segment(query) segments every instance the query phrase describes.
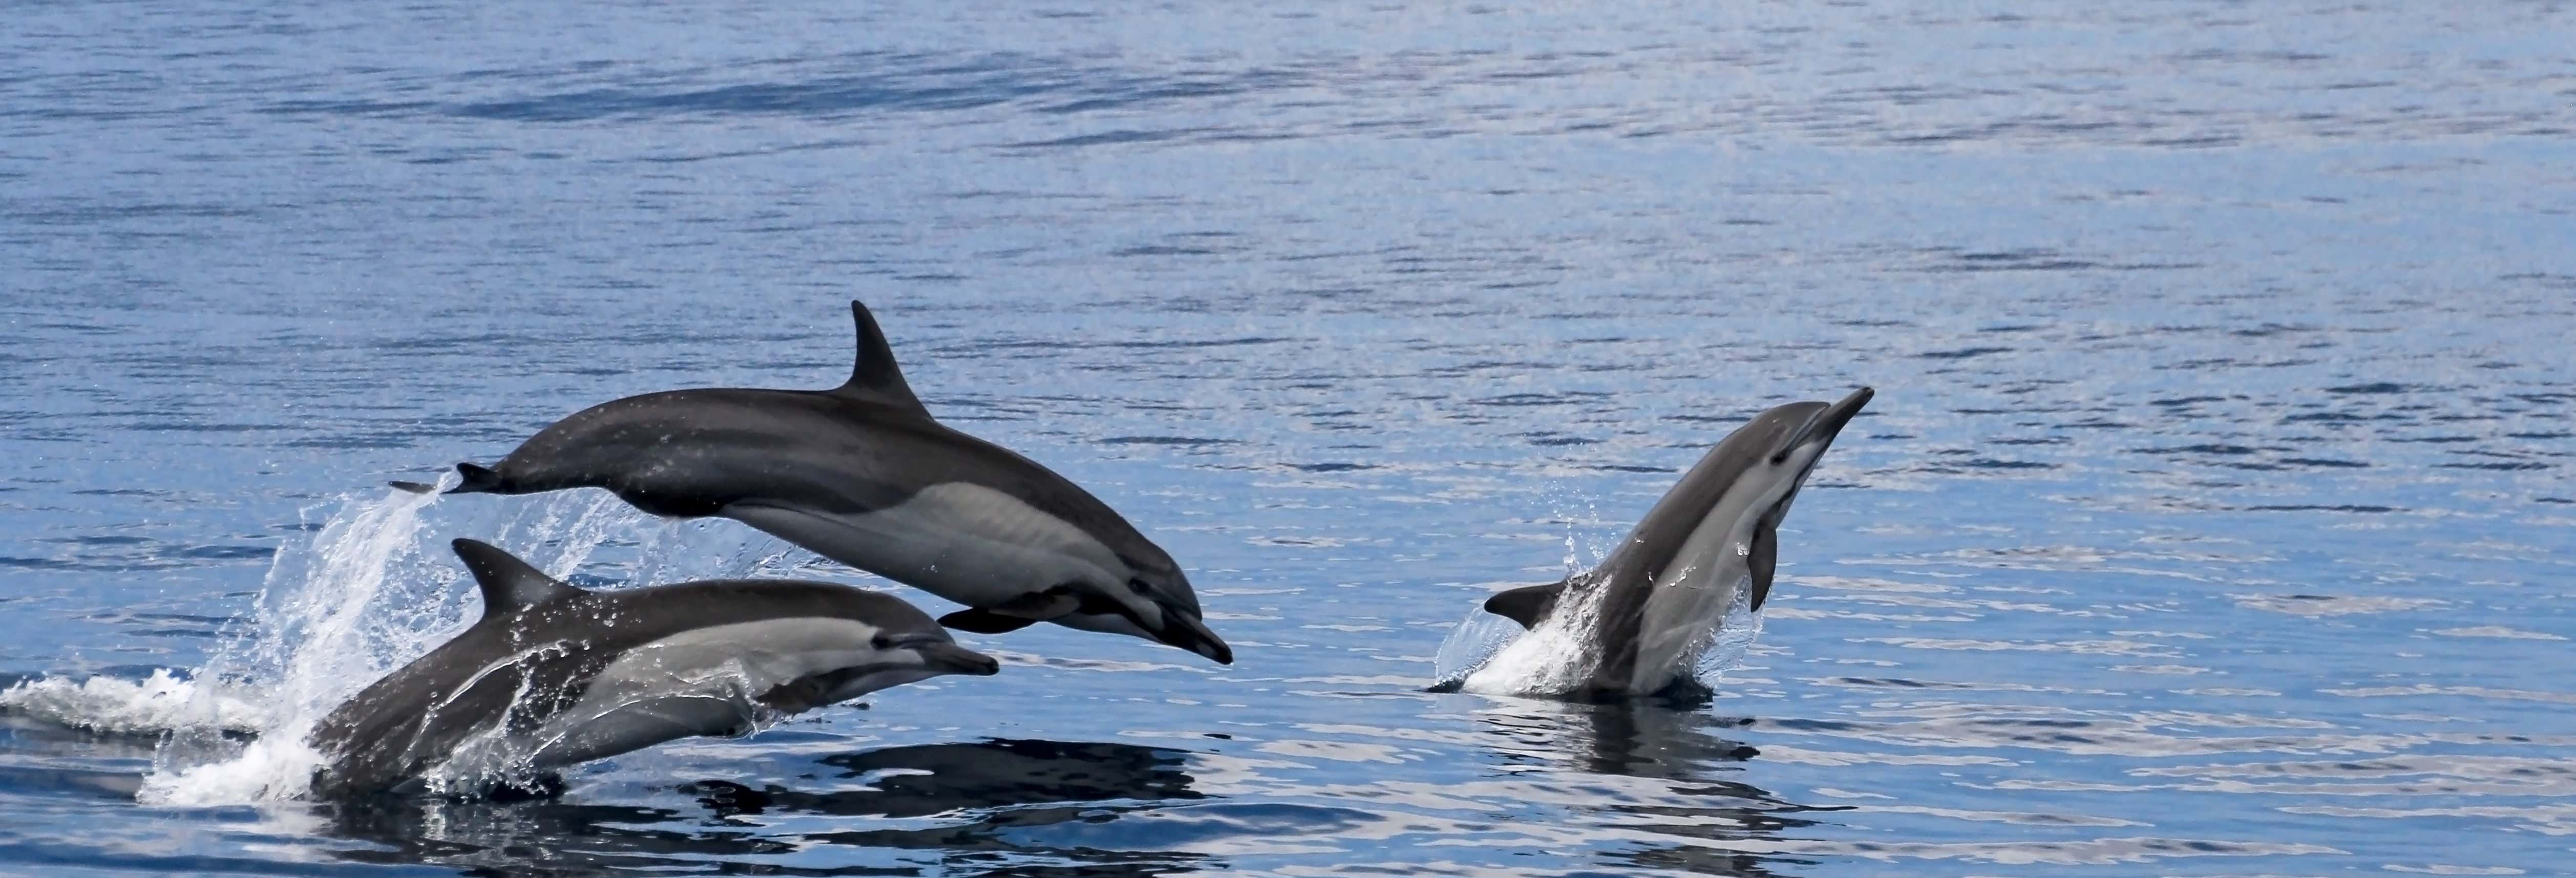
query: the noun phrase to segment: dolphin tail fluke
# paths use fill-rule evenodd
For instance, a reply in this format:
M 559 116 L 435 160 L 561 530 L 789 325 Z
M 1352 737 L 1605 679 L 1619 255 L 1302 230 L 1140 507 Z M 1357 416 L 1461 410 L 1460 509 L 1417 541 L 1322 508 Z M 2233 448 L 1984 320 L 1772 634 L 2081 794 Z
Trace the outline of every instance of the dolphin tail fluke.
M 1569 583 L 1561 582 L 1510 589 L 1491 596 L 1484 604 L 1485 611 L 1519 622 L 1525 629 L 1534 628 L 1537 622 L 1554 608 Z
M 1035 624 L 1035 620 L 1003 615 L 982 609 L 969 609 L 949 614 L 938 619 L 939 624 L 950 629 L 982 634 L 999 634 L 1017 630 Z
M 503 477 L 495 470 L 470 463 L 460 463 L 456 465 L 462 481 L 455 487 L 448 490 L 444 493 L 505 493 Z
M 436 489 L 434 485 L 426 483 L 398 480 L 388 482 L 389 488 L 413 494 L 420 495 L 435 493 Z

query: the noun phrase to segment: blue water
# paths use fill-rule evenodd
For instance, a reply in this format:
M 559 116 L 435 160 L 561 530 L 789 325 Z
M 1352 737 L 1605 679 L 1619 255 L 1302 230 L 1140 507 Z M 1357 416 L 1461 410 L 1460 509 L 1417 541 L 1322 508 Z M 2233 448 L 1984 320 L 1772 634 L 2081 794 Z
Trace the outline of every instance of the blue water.
M 2576 344 L 2576 12 L 2558 4 L 1419 4 L 388 4 L 31 3 L 0 12 L 0 578 L 0 738 L 0 873 L 55 875 L 164 871 L 317 874 L 1381 875 L 1386 874 L 2096 875 L 2561 874 L 2576 871 Z M 1047 628 L 967 641 L 1006 658 L 1001 676 L 910 685 L 749 738 L 670 745 L 576 771 L 560 801 L 381 805 L 136 801 L 170 766 L 166 688 L 283 628 L 281 596 L 329 602 L 346 584 L 303 574 L 326 527 L 387 502 L 380 483 L 495 457 L 561 414 L 620 395 L 684 386 L 831 386 L 847 373 L 849 298 L 876 308 L 915 387 L 941 418 L 1041 460 L 1111 502 L 1181 561 L 1240 662 L 1225 668 L 1143 642 Z M 1426 692 L 1442 640 L 1485 592 L 1594 562 L 1686 465 L 1755 410 L 1878 387 L 1795 507 L 1762 636 L 1708 705 L 1585 706 Z M 552 515 L 616 533 L 581 573 L 609 586 L 695 565 L 867 581 L 726 524 L 663 525 L 566 499 L 448 497 L 432 505 L 374 616 L 462 612 L 445 539 L 539 534 Z

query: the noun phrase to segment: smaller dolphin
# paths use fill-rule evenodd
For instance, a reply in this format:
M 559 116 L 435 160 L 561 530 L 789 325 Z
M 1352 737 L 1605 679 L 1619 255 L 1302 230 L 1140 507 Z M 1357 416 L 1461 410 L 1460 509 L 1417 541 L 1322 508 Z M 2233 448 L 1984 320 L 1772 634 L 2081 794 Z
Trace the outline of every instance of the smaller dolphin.
M 541 772 L 686 737 L 743 735 L 761 719 L 798 713 L 941 674 L 992 675 L 999 669 L 994 659 L 960 647 L 927 615 L 895 597 L 836 584 L 779 580 L 698 581 L 613 592 L 590 592 L 553 579 L 503 550 L 467 538 L 452 546 L 474 576 L 485 604 L 482 617 L 458 636 L 358 693 L 318 723 L 306 740 L 328 760 L 315 774 L 313 790 L 322 796 L 341 797 L 401 789 L 475 746 L 498 761 L 491 769 Z
M 1592 570 L 1556 583 L 1512 589 L 1490 596 L 1483 608 L 1534 630 L 1563 613 L 1584 653 L 1570 692 L 1543 692 L 1591 700 L 1661 691 L 1680 681 L 1722 616 L 1741 594 L 1752 609 L 1762 608 L 1773 581 L 1779 527 L 1801 487 L 1844 426 L 1875 394 L 1865 386 L 1836 403 L 1798 402 L 1769 409 L 1723 439 L 1668 491 L 1603 563 Z M 1496 660 L 1468 677 L 1466 688 L 1482 690 L 1514 686 L 1477 679 L 1505 663 Z
M 998 634 L 1040 622 L 1156 640 L 1230 665 L 1232 650 L 1205 625 L 1197 597 L 1177 564 L 1107 504 L 1035 461 L 938 423 L 910 390 L 877 323 L 861 302 L 851 302 L 859 342 L 851 378 L 835 389 L 816 391 L 723 388 L 668 391 L 617 399 L 572 414 L 538 432 L 491 468 L 460 462 L 461 483 L 448 493 L 524 494 L 581 487 L 604 487 L 647 514 L 684 518 L 714 516 L 733 519 L 826 557 L 968 606 L 939 620 L 959 630 Z

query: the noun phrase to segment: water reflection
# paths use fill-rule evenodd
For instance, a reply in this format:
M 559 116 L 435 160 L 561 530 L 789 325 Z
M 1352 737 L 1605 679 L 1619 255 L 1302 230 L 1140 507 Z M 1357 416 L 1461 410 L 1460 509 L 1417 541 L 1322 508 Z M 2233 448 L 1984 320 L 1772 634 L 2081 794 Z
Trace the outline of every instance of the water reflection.
M 469 874 L 600 876 L 667 872 L 701 858 L 786 854 L 795 851 L 793 844 L 732 832 L 688 832 L 671 825 L 682 813 L 662 808 L 581 804 L 557 801 L 512 803 L 464 802 L 427 799 L 389 799 L 320 807 L 318 833 L 370 846 L 330 850 L 330 856 L 347 862 L 382 865 L 437 865 Z M 881 870 L 844 873 L 822 868 L 807 874 L 886 874 Z
M 1760 756 L 1757 748 L 1727 737 L 1728 732 L 1753 724 L 1751 719 L 1723 717 L 1706 712 L 1707 694 L 1695 691 L 1666 697 L 1591 704 L 1502 698 L 1474 715 L 1499 742 L 1492 747 L 1506 765 L 1530 766 L 1565 781 L 1592 774 L 1658 782 L 1626 788 L 1586 808 L 1610 835 L 1634 840 L 1662 835 L 1687 841 L 1677 844 L 1639 843 L 1603 852 L 1606 858 L 1623 867 L 1720 875 L 1773 876 L 1777 867 L 1815 862 L 1756 852 L 1775 847 L 1784 834 L 1820 822 L 1801 815 L 1844 808 L 1798 805 L 1741 779 L 1746 762 Z
M 991 740 L 979 742 L 918 745 L 830 756 L 818 761 L 839 770 L 838 779 L 855 779 L 867 786 L 846 790 L 806 792 L 769 784 L 757 789 L 718 779 L 681 787 L 721 816 L 779 811 L 853 816 L 922 817 L 958 811 L 1091 802 L 1149 802 L 1206 798 L 1189 787 L 1192 779 L 1183 769 L 1187 754 L 1183 751 L 1113 743 L 1073 743 L 1038 740 Z
M 962 813 L 973 815 L 969 822 L 924 828 L 884 826 L 808 834 L 805 840 L 858 847 L 943 851 L 943 869 L 990 866 L 1016 874 L 1030 874 L 1026 858 L 1058 859 L 1068 865 L 1037 871 L 1092 875 L 1151 875 L 1186 869 L 1199 857 L 1191 854 L 1104 849 L 1075 842 L 1049 843 L 1047 828 L 1063 824 L 1104 824 L 1169 803 L 1208 798 L 1192 789 L 1184 751 L 1114 743 L 989 739 L 981 742 L 917 745 L 829 756 L 818 761 L 858 787 L 807 791 L 767 783 L 758 789 L 724 780 L 703 781 L 680 788 L 724 820 L 798 814 L 905 819 Z
M 581 876 L 764 869 L 766 858 L 803 854 L 809 862 L 818 843 L 852 850 L 820 859 L 841 865 L 795 867 L 793 873 L 813 875 L 1156 875 L 1189 870 L 1200 858 L 1193 854 L 1122 850 L 1046 841 L 1051 826 L 1113 822 L 1122 815 L 1207 797 L 1191 789 L 1183 751 L 1111 743 L 995 740 L 974 743 L 907 746 L 822 757 L 813 789 L 707 780 L 677 786 L 697 807 L 635 807 L 552 801 L 505 803 L 411 799 L 325 806 L 323 833 L 371 846 L 331 852 L 340 859 L 371 864 L 431 864 L 479 873 Z M 878 819 L 831 831 L 799 832 L 811 816 Z M 920 826 L 923 818 L 953 818 Z

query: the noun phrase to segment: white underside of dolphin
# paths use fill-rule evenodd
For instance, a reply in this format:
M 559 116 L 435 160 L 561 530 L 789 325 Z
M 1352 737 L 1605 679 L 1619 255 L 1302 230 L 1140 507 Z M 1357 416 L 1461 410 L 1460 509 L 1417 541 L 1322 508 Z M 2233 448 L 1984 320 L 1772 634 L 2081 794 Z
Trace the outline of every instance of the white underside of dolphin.
M 1117 554 L 1091 535 L 1008 494 L 970 483 L 951 482 L 932 485 L 893 507 L 860 514 L 835 514 L 754 502 L 728 504 L 720 514 L 802 546 L 868 546 L 868 558 L 832 558 L 865 569 L 893 570 L 890 576 L 966 606 L 994 608 L 1068 582 L 1120 582 Z M 1073 612 L 1046 619 L 1073 627 L 1152 637 L 1122 615 Z M 1121 588 L 1096 590 L 1146 619 L 1160 619 L 1161 607 Z
M 872 650 L 857 647 L 881 633 L 876 627 L 845 619 L 792 618 L 714 626 L 648 642 L 625 651 L 590 680 L 579 700 L 531 732 L 510 735 L 498 728 L 487 729 L 435 772 L 440 779 L 472 781 L 524 769 L 553 770 L 689 737 L 746 735 L 796 712 L 759 701 L 760 696 L 804 679 L 873 661 Z M 813 706 L 845 701 L 877 690 L 937 676 L 935 670 L 876 671 L 814 695 Z M 574 648 L 573 644 L 549 644 L 552 649 Z

